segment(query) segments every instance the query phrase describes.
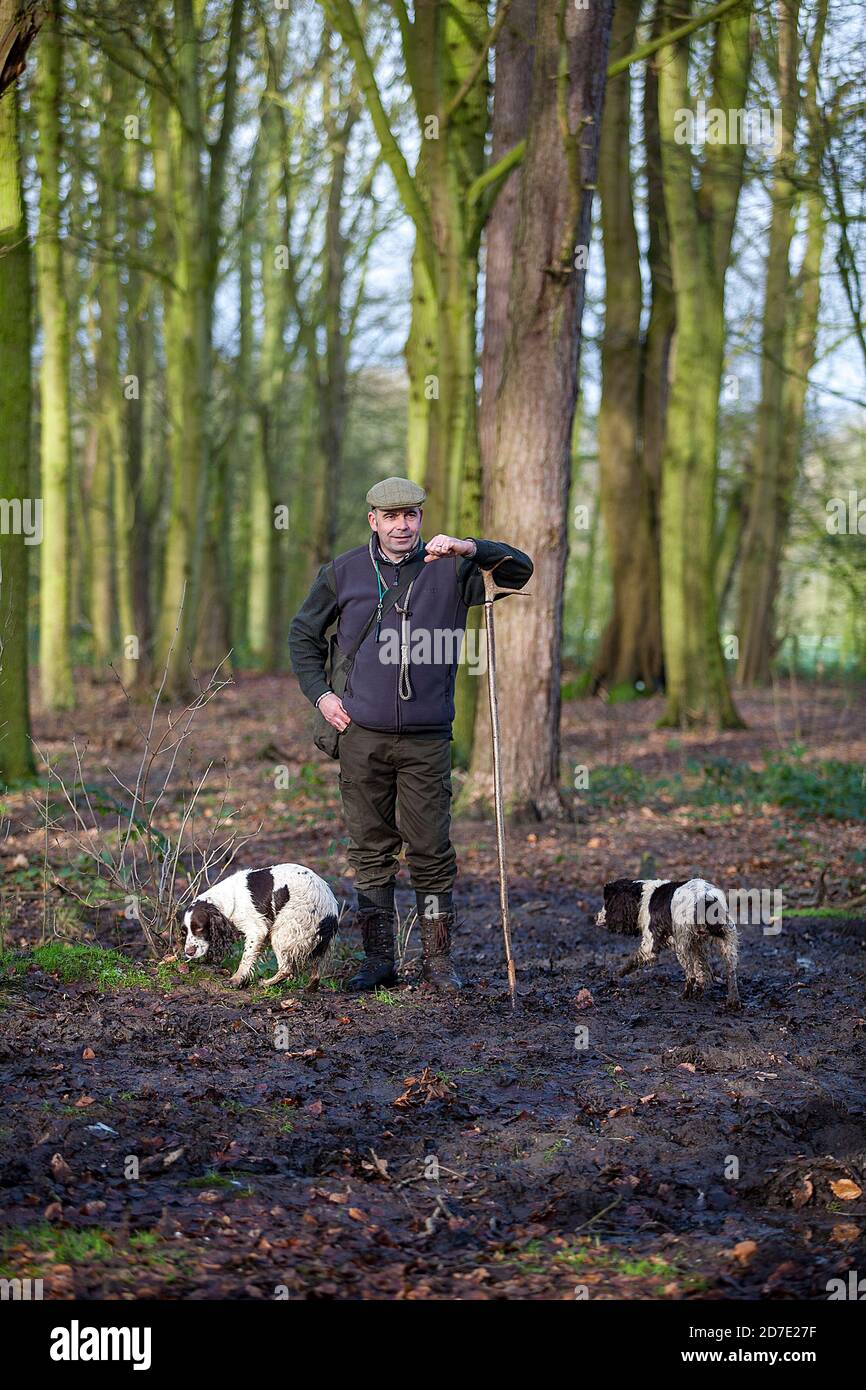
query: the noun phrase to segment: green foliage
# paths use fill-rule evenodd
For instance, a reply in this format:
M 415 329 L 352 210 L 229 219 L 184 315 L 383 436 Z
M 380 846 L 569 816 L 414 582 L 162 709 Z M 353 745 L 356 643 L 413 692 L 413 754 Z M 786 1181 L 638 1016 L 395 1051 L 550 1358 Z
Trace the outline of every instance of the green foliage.
M 211 1170 L 202 1175 L 187 1180 L 185 1186 L 197 1189 L 218 1189 L 224 1191 L 228 1194 L 240 1197 L 251 1197 L 254 1193 L 248 1182 L 230 1170 L 221 1173 Z
M 666 778 L 651 778 L 632 765 L 604 766 L 591 771 L 587 790 L 578 794 L 596 808 L 634 804 L 667 807 L 726 805 L 760 806 L 766 802 L 810 817 L 819 816 L 834 819 L 866 820 L 866 767 L 830 759 L 817 762 L 805 762 L 802 748 L 795 745 L 766 759 L 763 767 L 757 769 L 725 757 L 700 761 L 688 760 L 685 773 Z
M 717 801 L 761 803 L 767 802 L 805 814 L 840 819 L 866 819 L 866 767 L 831 759 L 813 763 L 803 761 L 802 749 L 795 746 L 787 753 L 780 753 L 767 760 L 763 769 L 755 770 L 724 758 L 712 760 L 704 765 L 706 804 Z
M 114 1259 L 124 1260 L 137 1269 L 147 1269 L 163 1273 L 165 1281 L 175 1277 L 172 1268 L 183 1269 L 189 1262 L 188 1254 L 168 1246 L 158 1233 L 151 1231 L 136 1232 L 124 1242 L 117 1234 L 96 1228 L 79 1231 L 46 1223 L 31 1226 L 10 1228 L 0 1233 L 0 1278 L 20 1277 L 21 1265 L 26 1263 L 37 1275 L 48 1273 L 59 1264 L 76 1266 L 102 1263 Z M 21 1247 L 32 1254 L 29 1258 L 22 1252 Z
M 64 982 L 91 981 L 104 990 L 149 986 L 152 981 L 146 972 L 117 950 L 82 944 L 68 945 L 57 941 L 35 948 L 32 953 L 32 962 L 47 973 L 58 975 Z

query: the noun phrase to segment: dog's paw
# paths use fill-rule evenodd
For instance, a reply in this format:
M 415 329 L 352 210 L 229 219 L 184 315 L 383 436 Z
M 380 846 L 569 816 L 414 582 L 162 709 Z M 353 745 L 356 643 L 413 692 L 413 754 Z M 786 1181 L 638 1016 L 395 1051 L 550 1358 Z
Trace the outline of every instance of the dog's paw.
M 233 989 L 238 989 L 243 987 L 246 982 L 245 978 L 239 976 L 236 974 L 229 977 L 227 982 L 228 986 Z

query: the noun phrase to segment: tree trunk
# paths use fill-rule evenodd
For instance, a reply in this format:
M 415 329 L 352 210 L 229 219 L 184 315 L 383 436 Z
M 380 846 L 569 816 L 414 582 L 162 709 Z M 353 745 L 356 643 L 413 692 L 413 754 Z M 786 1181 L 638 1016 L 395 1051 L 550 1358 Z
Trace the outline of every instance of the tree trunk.
M 330 149 L 330 169 L 325 224 L 323 296 L 324 359 L 317 374 L 319 403 L 318 416 L 319 451 L 323 465 L 324 488 L 327 499 L 317 540 L 316 562 L 323 565 L 333 556 L 336 546 L 338 514 L 334 502 L 342 490 L 343 457 L 348 401 L 347 365 L 348 337 L 343 325 L 347 246 L 342 224 L 349 141 L 360 111 L 359 94 L 353 89 L 342 121 L 338 121 L 334 106 L 335 94 L 330 91 L 331 79 L 330 65 L 324 81 L 324 118 Z
M 170 502 L 164 556 L 162 588 L 155 643 L 155 664 L 158 675 L 167 670 L 167 693 L 178 696 L 188 689 L 199 583 L 203 533 L 203 507 L 207 441 L 205 417 L 208 388 L 209 329 L 202 236 L 206 221 L 206 200 L 202 177 L 197 84 L 197 39 L 190 14 L 178 25 L 177 66 L 181 97 L 181 112 L 169 111 L 167 131 L 154 130 L 154 144 L 168 138 L 169 157 L 161 163 L 169 178 L 160 192 L 170 228 L 173 254 L 172 282 L 165 290 L 165 344 Z M 177 12 L 180 17 L 188 10 L 184 0 L 178 0 Z
M 0 518 L 0 738 L 0 786 L 34 775 L 30 735 L 28 684 L 28 538 L 25 532 L 25 507 L 31 507 L 30 524 L 35 520 L 29 478 L 31 414 L 31 302 L 30 249 L 20 176 L 18 140 L 18 94 L 14 83 L 0 97 L 0 421 L 0 500 L 11 511 Z M 0 33 L 6 32 L 18 8 L 14 0 L 0 0 Z M 17 525 L 11 510 L 21 507 L 21 520 Z
M 40 681 L 43 706 L 49 710 L 69 709 L 74 703 L 70 646 L 69 576 L 70 572 L 69 524 L 70 503 L 69 368 L 69 328 L 64 279 L 63 248 L 60 233 L 61 209 L 60 170 L 61 149 L 60 116 L 63 88 L 63 45 L 57 0 L 51 0 L 39 42 L 35 103 L 39 135 L 38 168 L 40 179 L 40 227 L 36 253 L 39 308 L 43 336 L 41 378 L 41 486 L 45 532 L 40 551 Z
M 169 407 L 170 501 L 160 613 L 156 636 L 157 669 L 167 668 L 167 693 L 181 696 L 192 689 L 191 657 L 213 667 L 227 654 L 225 575 L 222 560 L 222 496 L 209 474 L 210 447 L 211 323 L 218 271 L 227 159 L 236 116 L 237 57 L 242 33 L 243 0 L 232 0 L 218 134 L 213 140 L 206 139 L 201 59 L 203 8 L 192 0 L 174 0 L 176 108 L 171 111 L 168 210 L 174 250 L 173 281 L 166 294 L 166 376 Z M 179 640 L 173 637 L 182 607 Z
M 577 393 L 580 332 L 585 280 L 585 253 L 576 257 L 577 247 L 588 247 L 613 0 L 599 0 L 590 11 L 563 5 L 560 0 L 539 0 L 529 127 L 520 194 L 520 212 L 510 289 L 508 339 L 496 413 L 496 451 L 489 510 L 491 534 L 508 538 L 532 556 L 535 566 L 529 597 L 504 599 L 495 609 L 503 771 L 507 815 L 516 819 L 568 815 L 568 808 L 560 789 L 560 659 L 572 429 Z M 492 805 L 492 749 L 476 739 L 470 778 L 460 804 L 485 811 Z
M 478 431 L 482 500 L 490 497 L 496 465 L 496 403 L 501 382 L 508 330 L 508 305 L 520 204 L 521 172 L 519 165 L 505 179 L 486 224 L 484 320 Z M 514 0 L 496 46 L 490 165 L 494 165 L 527 136 L 531 95 L 537 0 Z M 453 760 L 456 765 L 469 766 L 474 740 L 486 747 L 491 738 L 489 704 L 484 687 L 484 676 L 472 671 L 465 659 L 458 668 Z M 466 645 L 485 640 L 476 634 L 484 624 L 482 608 L 469 610 Z M 481 501 L 477 529 L 483 537 L 491 538 L 489 511 Z M 458 530 L 460 535 L 472 535 L 473 525 L 468 521 Z
M 773 609 L 781 509 L 780 478 L 786 323 L 791 311 L 790 253 L 794 230 L 795 187 L 793 181 L 794 141 L 799 102 L 797 70 L 799 42 L 797 32 L 799 0 L 777 0 L 778 95 L 781 112 L 781 139 L 776 158 L 771 197 L 771 217 L 766 266 L 761 368 L 761 395 L 747 497 L 747 524 L 743 539 L 740 581 L 738 633 L 740 640 L 738 680 L 748 687 L 769 681 L 774 648 Z
M 659 114 L 664 192 L 670 235 L 676 315 L 676 332 L 662 471 L 661 529 L 662 620 L 667 702 L 661 725 L 678 727 L 703 724 L 741 727 L 728 685 L 719 639 L 714 577 L 715 537 L 715 494 L 718 448 L 718 404 L 725 343 L 724 284 L 743 169 L 744 145 L 708 144 L 699 190 L 694 189 L 691 148 L 675 139 L 679 111 L 689 109 L 688 46 L 683 40 L 665 49 L 659 68 Z M 727 113 L 744 108 L 750 62 L 750 11 L 736 7 L 717 24 L 713 58 L 713 94 L 707 105 Z
M 739 597 L 740 658 L 737 676 L 745 686 L 768 683 L 777 647 L 775 611 L 781 561 L 790 515 L 791 498 L 799 457 L 807 380 L 814 360 L 824 229 L 823 201 L 820 192 L 824 129 L 816 104 L 816 79 L 826 19 L 826 0 L 818 6 L 806 84 L 808 148 L 804 201 L 806 205 L 806 247 L 796 283 L 789 266 L 795 219 L 794 141 L 798 107 L 798 0 L 778 0 L 779 95 L 782 113 L 782 139 L 774 176 L 762 344 L 761 401 L 748 496 Z
M 152 446 L 152 425 L 157 412 L 152 396 L 157 394 L 156 382 L 152 382 L 154 292 L 152 282 L 132 263 L 128 271 L 125 326 L 128 347 L 125 372 L 131 388 L 125 402 L 128 494 L 132 508 L 130 522 L 134 536 L 128 563 L 133 617 L 131 631 L 138 636 L 139 657 L 135 683 L 142 686 L 151 677 L 151 666 L 153 573 L 156 568 L 155 540 L 158 487 L 154 486 L 154 450 Z M 142 249 L 142 234 L 136 216 L 135 196 L 141 186 L 143 148 L 140 141 L 125 141 L 124 156 L 126 196 L 126 235 L 134 253 Z
M 248 402 L 255 420 L 250 457 L 250 559 L 248 597 L 248 635 L 251 658 L 259 669 L 272 670 L 275 654 L 274 609 L 274 551 L 277 539 L 274 527 L 274 514 L 278 413 L 281 402 L 284 361 L 283 333 L 286 319 L 285 273 L 275 263 L 278 247 L 288 242 L 288 230 L 280 209 L 280 196 L 285 184 L 283 117 L 272 104 L 263 112 L 260 138 L 261 170 L 264 193 L 264 214 L 262 232 L 262 291 L 264 306 L 264 322 L 257 378 L 256 400 Z
M 639 680 L 650 692 L 660 684 L 662 672 L 659 575 L 654 487 L 644 463 L 641 418 L 645 356 L 641 338 L 642 296 L 639 244 L 635 225 L 630 164 L 626 153 L 630 140 L 630 79 L 627 71 L 612 80 L 606 95 L 600 150 L 599 175 L 605 269 L 605 318 L 602 348 L 602 393 L 598 425 L 601 504 L 612 576 L 613 608 L 594 664 L 592 688 L 634 686 Z M 620 0 L 612 26 L 612 57 L 622 57 L 633 49 L 641 0 Z

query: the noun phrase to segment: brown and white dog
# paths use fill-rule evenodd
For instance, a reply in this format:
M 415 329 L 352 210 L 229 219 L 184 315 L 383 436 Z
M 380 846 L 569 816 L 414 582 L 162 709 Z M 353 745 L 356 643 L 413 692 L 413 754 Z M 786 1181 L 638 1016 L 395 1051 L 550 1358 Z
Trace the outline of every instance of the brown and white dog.
M 248 982 L 263 951 L 270 943 L 278 963 L 277 973 L 261 983 L 272 986 L 312 966 L 311 988 L 318 983 L 319 974 L 338 927 L 339 906 L 328 884 L 311 870 L 298 864 L 280 864 L 273 867 L 238 871 L 197 896 L 182 917 L 185 930 L 184 954 L 190 960 L 219 962 L 240 936 L 244 939 L 243 955 L 235 973 L 228 982 L 236 988 Z
M 610 931 L 640 937 L 639 948 L 617 972 L 620 978 L 642 966 L 655 963 L 662 949 L 670 945 L 685 973 L 686 981 L 683 997 L 696 999 L 713 980 L 709 956 L 710 947 L 718 949 L 726 965 L 727 1006 L 734 1009 L 740 1006 L 737 982 L 738 929 L 730 917 L 722 890 L 703 879 L 681 881 L 628 879 L 623 877 L 604 886 L 604 907 L 596 918 L 596 924 Z

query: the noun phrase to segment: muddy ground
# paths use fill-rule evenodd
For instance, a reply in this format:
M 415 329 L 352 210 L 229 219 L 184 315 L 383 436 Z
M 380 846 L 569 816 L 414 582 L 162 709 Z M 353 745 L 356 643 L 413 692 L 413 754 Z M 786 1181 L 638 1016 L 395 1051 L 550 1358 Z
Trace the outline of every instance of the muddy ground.
M 32 949 L 46 936 L 38 887 L 44 844 L 27 795 L 4 797 L 4 965 L 0 985 L 2 1274 L 42 1277 L 47 1298 L 520 1298 L 827 1299 L 827 1280 L 866 1264 L 866 938 L 863 823 L 750 801 L 686 808 L 642 784 L 641 795 L 578 800 L 575 823 L 510 831 L 511 895 L 519 976 L 518 1009 L 511 1010 L 503 972 L 493 826 L 456 821 L 459 966 L 469 985 L 458 999 L 431 997 L 414 983 L 416 939 L 410 938 L 405 985 L 374 998 L 293 989 L 229 991 L 225 971 L 148 963 L 136 929 L 117 908 L 55 920 L 64 940 L 121 949 L 138 970 L 71 979 Z M 290 679 L 243 677 L 202 714 L 193 761 L 227 757 L 242 824 L 264 818 L 265 827 L 241 864 L 299 861 L 324 874 L 350 905 L 334 765 L 309 748 L 304 705 Z M 672 878 L 699 872 L 724 886 L 783 887 L 786 907 L 780 935 L 744 927 L 741 939 L 741 1014 L 726 1014 L 720 982 L 703 1001 L 684 1001 L 676 961 L 614 984 L 610 976 L 630 946 L 591 925 L 605 879 L 645 867 Z M 654 730 L 657 706 L 571 702 L 564 715 L 563 782 L 581 765 L 685 776 L 692 759 L 725 757 L 745 765 L 796 741 L 809 757 L 866 764 L 861 699 L 844 690 L 790 691 L 741 700 L 750 731 L 709 740 Z M 37 721 L 37 742 L 54 757 L 66 758 L 73 732 L 89 743 L 87 757 L 129 775 L 135 750 L 122 703 L 110 688 L 82 684 L 85 700 L 77 715 Z M 339 973 L 347 973 L 358 941 L 346 914 Z M 276 768 L 289 769 L 290 788 L 274 790 Z M 411 903 L 404 867 L 397 900 Z

